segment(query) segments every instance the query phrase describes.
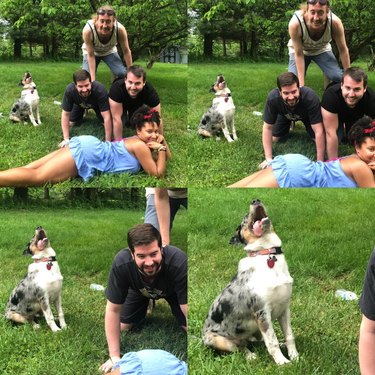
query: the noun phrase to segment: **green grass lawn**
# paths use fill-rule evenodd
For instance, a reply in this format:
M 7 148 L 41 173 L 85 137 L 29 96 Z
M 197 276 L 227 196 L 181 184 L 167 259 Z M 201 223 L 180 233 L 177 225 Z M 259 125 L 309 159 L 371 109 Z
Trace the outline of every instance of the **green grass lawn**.
M 62 139 L 61 122 L 61 106 L 54 104 L 54 100 L 61 102 L 66 86 L 72 82 L 72 75 L 74 71 L 80 68 L 80 62 L 0 62 L 0 89 L 3 93 L 0 105 L 0 136 L 1 140 L 0 155 L 0 170 L 23 165 L 35 160 L 56 149 Z M 187 154 L 186 127 L 187 110 L 186 65 L 156 63 L 152 69 L 147 72 L 147 78 L 155 87 L 160 97 L 166 138 L 171 148 L 172 158 L 167 167 L 167 173 L 165 178 L 160 180 L 142 173 L 135 175 L 104 175 L 95 177 L 85 184 L 79 178 L 59 184 L 68 187 L 116 187 L 163 186 L 187 186 L 185 174 Z M 18 85 L 25 71 L 30 71 L 37 86 L 40 98 L 41 126 L 35 127 L 30 124 L 14 124 L 7 118 L 15 100 L 20 96 L 21 89 Z M 98 123 L 94 112 L 90 111 L 88 116 L 82 124 L 72 129 L 71 136 L 89 134 L 104 140 L 104 128 Z M 100 63 L 97 78 L 109 90 L 111 75 L 109 69 L 105 64 Z M 131 135 L 128 130 L 124 132 L 126 136 Z
M 142 222 L 144 211 L 137 210 L 83 209 L 33 209 L 2 210 L 0 218 L 0 280 L 0 304 L 3 312 L 12 290 L 25 275 L 30 258 L 21 256 L 37 225 L 43 225 L 48 233 L 52 246 L 55 250 L 64 279 L 62 295 L 62 302 L 68 329 L 54 334 L 42 318 L 40 330 L 34 330 L 31 325 L 14 326 L 3 318 L 0 319 L 0 373 L 4 375 L 20 374 L 25 375 L 69 375 L 73 374 L 88 375 L 98 374 L 98 366 L 108 359 L 108 353 L 104 329 L 104 316 L 106 300 L 103 292 L 92 291 L 89 287 L 91 283 L 97 283 L 105 286 L 113 258 L 121 248 L 126 247 L 126 233 L 129 228 Z M 186 334 L 181 330 L 170 311 L 168 304 L 161 300 L 156 303 L 153 314 L 149 317 L 141 331 L 122 335 L 122 353 L 149 348 L 164 349 L 187 361 Z M 182 209 L 176 216 L 171 236 L 172 243 L 186 251 L 187 247 L 187 213 Z
M 188 126 L 190 137 L 190 142 L 188 159 L 189 163 L 189 186 L 196 187 L 215 187 L 226 186 L 256 171 L 259 163 L 264 160 L 264 156 L 261 137 L 263 121 L 261 117 L 253 115 L 253 111 L 263 112 L 266 98 L 269 91 L 276 87 L 276 79 L 279 74 L 287 71 L 287 64 L 273 63 L 222 62 L 218 63 L 189 63 L 188 72 Z M 224 74 L 236 107 L 235 124 L 239 141 L 228 144 L 224 137 L 219 142 L 214 139 L 203 139 L 198 136 L 196 131 L 200 120 L 204 112 L 211 106 L 213 94 L 208 92 L 218 73 Z M 287 140 L 274 145 L 273 151 L 274 155 L 289 153 L 300 153 L 316 160 L 316 150 L 315 145 L 310 139 L 302 123 L 300 121 Z M 315 64 L 310 64 L 305 85 L 313 88 L 321 99 L 323 92 L 323 77 L 321 72 Z M 352 153 L 351 147 L 341 145 L 339 149 L 340 156 Z M 369 76 L 369 86 L 375 87 L 375 73 L 371 72 Z M 359 65 L 366 70 L 366 64 Z
M 335 297 L 335 291 L 341 288 L 353 291 L 360 295 L 368 260 L 375 243 L 373 220 L 375 209 L 374 190 L 318 189 L 189 189 L 189 214 L 190 226 L 188 240 L 189 268 L 189 326 L 188 349 L 190 375 L 227 374 L 253 374 L 266 375 L 281 374 L 297 374 L 352 375 L 359 374 L 357 345 L 361 315 L 357 302 L 344 302 Z M 294 280 L 291 307 L 292 324 L 300 357 L 298 362 L 279 367 L 273 361 L 263 343 L 255 344 L 254 351 L 259 357 L 251 363 L 247 362 L 243 353 L 220 355 L 202 344 L 201 330 L 210 306 L 216 297 L 236 273 L 239 260 L 245 256 L 242 245 L 229 245 L 229 241 L 254 198 L 260 198 L 268 209 L 268 214 L 282 242 L 290 273 Z M 276 332 L 280 342 L 284 342 L 279 325 L 275 322 Z

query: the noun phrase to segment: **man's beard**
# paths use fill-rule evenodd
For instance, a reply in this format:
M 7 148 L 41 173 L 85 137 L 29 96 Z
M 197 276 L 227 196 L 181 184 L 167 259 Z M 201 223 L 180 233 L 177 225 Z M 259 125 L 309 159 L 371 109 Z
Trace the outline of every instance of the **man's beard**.
M 148 278 L 151 277 L 155 276 L 156 275 L 160 272 L 162 266 L 163 260 L 161 260 L 161 261 L 157 266 L 155 270 L 154 270 L 152 274 L 149 274 L 147 273 L 137 266 L 138 271 L 144 276 Z

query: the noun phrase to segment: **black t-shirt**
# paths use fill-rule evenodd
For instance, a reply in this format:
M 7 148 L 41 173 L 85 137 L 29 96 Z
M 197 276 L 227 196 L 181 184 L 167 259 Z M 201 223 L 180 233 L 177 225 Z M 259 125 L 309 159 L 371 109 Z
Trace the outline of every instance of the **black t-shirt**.
M 372 118 L 375 118 L 375 93 L 372 89 L 368 87 L 363 97 L 354 108 L 348 107 L 343 98 L 341 88 L 341 83 L 337 83 L 327 88 L 324 93 L 322 99 L 321 106 L 328 111 L 335 114 L 338 114 L 339 122 L 341 123 L 345 123 L 348 129 L 359 119 L 366 115 Z
M 320 107 L 320 100 L 313 90 L 305 86 L 300 88 L 300 99 L 296 106 L 293 108 L 288 107 L 284 102 L 278 89 L 271 90 L 267 98 L 263 118 L 264 122 L 272 125 L 276 123 L 277 117 L 279 114 L 288 120 L 299 121 L 299 120 L 312 125 L 322 122 L 322 117 Z
M 62 103 L 62 109 L 67 112 L 71 112 L 73 108 L 73 103 L 83 108 L 88 109 L 90 108 L 99 109 L 100 112 L 104 112 L 110 110 L 109 102 L 108 98 L 108 94 L 104 86 L 98 81 L 94 81 L 91 85 L 92 87 L 90 96 L 86 98 L 83 98 L 79 95 L 74 83 L 69 84 L 66 89 L 64 95 Z
M 369 319 L 375 321 L 375 248 L 374 248 L 369 261 L 367 269 L 361 297 L 359 303 L 362 313 Z
M 156 91 L 151 84 L 147 81 L 142 90 L 135 99 L 130 96 L 126 89 L 124 79 L 122 78 L 113 82 L 109 91 L 109 97 L 114 101 L 123 104 L 123 114 L 127 115 L 127 118 L 130 119 L 134 112 L 140 107 L 145 104 L 152 108 L 156 107 L 160 104 L 160 100 L 158 95 Z
M 129 288 L 148 298 L 155 299 L 164 298 L 176 294 L 179 305 L 187 303 L 187 257 L 185 253 L 179 249 L 173 246 L 166 246 L 163 250 L 163 257 L 162 267 L 155 279 L 151 284 L 146 283 L 142 278 L 133 259 L 129 249 L 123 249 L 118 253 L 113 261 L 106 290 L 106 296 L 109 301 L 115 304 L 123 304 L 126 298 Z

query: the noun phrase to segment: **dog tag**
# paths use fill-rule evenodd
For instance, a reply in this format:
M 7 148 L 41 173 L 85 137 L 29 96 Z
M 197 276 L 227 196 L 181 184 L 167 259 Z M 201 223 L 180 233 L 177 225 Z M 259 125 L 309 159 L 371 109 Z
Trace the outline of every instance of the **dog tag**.
M 47 270 L 51 270 L 51 269 L 53 265 L 53 263 L 52 262 L 48 262 L 46 266 Z
M 274 255 L 273 257 L 269 256 L 269 258 L 267 260 L 267 264 L 269 268 L 273 268 L 275 264 L 275 261 L 277 261 L 277 259 Z

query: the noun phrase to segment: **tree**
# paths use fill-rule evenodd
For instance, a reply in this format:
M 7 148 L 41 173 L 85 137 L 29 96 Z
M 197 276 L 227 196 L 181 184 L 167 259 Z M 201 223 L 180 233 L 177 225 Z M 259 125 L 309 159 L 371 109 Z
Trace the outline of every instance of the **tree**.
M 92 0 L 88 1 L 84 0 L 73 1 L 69 0 L 1 0 L 0 5 L 0 13 L 2 18 L 9 22 L 11 30 L 10 34 L 14 43 L 15 57 L 21 57 L 21 45 L 27 43 L 35 43 L 43 45 L 45 56 L 55 58 L 63 56 L 78 56 L 82 42 L 82 29 L 85 23 L 100 6 L 104 2 Z M 143 55 L 150 54 L 151 58 L 155 59 L 167 45 L 185 45 L 187 33 L 187 9 L 186 0 L 130 0 L 126 2 L 118 0 L 111 1 L 120 22 L 124 24 L 128 32 L 130 45 L 134 60 Z M 24 13 L 23 9 L 28 9 L 28 13 Z

